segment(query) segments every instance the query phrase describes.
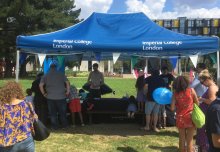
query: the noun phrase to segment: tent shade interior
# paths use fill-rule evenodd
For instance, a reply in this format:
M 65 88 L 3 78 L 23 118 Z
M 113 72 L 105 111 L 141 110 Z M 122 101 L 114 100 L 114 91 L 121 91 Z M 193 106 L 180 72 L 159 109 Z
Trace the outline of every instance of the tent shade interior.
M 219 48 L 219 41 L 218 37 L 193 36 L 177 33 L 161 27 L 149 19 L 145 14 L 141 13 L 119 14 L 114 14 L 94 13 L 85 20 L 77 24 L 61 30 L 49 33 L 29 36 L 18 36 L 16 43 L 18 49 L 23 52 L 53 54 L 78 54 L 92 52 L 100 53 L 104 56 L 109 56 L 113 52 L 118 52 L 122 55 L 153 56 L 186 56 L 198 54 L 206 54 L 216 52 Z

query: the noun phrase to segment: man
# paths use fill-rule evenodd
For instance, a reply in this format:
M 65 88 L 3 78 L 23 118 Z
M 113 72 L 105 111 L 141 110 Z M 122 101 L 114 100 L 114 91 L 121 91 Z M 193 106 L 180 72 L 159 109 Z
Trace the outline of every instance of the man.
M 90 72 L 88 79 L 88 81 L 87 81 L 90 85 L 89 97 L 92 98 L 101 98 L 101 92 L 100 88 L 102 84 L 103 86 L 104 82 L 104 77 L 102 73 L 98 70 L 98 65 L 99 64 L 95 63 L 93 65 L 93 70 L 94 71 Z
M 192 83 L 191 84 L 191 88 L 194 88 L 198 97 L 200 97 L 206 92 L 207 88 L 208 87 L 206 87 L 200 83 L 199 79 L 198 81 L 198 76 L 201 71 L 206 69 L 206 65 L 203 63 L 198 63 L 196 67 L 196 75 Z
M 217 99 L 210 104 L 207 110 L 206 117 L 206 133 L 208 138 L 209 144 L 209 152 L 220 152 L 220 90 L 217 93 Z M 220 86 L 218 87 L 220 88 Z
M 159 70 L 153 70 L 151 74 L 153 74 L 152 75 L 146 78 L 145 81 L 147 88 L 147 102 L 146 100 L 145 105 L 146 123 L 146 127 L 145 125 L 144 130 L 150 130 L 150 124 L 151 116 L 152 114 L 153 125 L 153 129 L 156 133 L 157 132 L 159 131 L 156 126 L 157 124 L 159 111 L 160 105 L 154 101 L 153 97 L 153 93 L 155 89 L 162 87 L 165 87 L 165 84 L 163 80 L 159 75 Z
M 59 127 L 58 119 L 57 117 L 57 113 L 59 114 L 61 123 L 61 128 L 63 128 L 67 127 L 68 124 L 66 116 L 67 105 L 66 100 L 66 96 L 69 95 L 70 87 L 69 82 L 64 73 L 57 71 L 56 68 L 58 64 L 56 60 L 52 60 L 50 64 L 49 65 L 50 69 L 48 73 L 42 77 L 41 81 L 39 86 L 40 86 L 41 93 L 47 98 L 48 108 L 50 116 L 51 124 L 52 129 L 58 129 Z M 46 87 L 46 93 L 43 86 L 45 85 Z

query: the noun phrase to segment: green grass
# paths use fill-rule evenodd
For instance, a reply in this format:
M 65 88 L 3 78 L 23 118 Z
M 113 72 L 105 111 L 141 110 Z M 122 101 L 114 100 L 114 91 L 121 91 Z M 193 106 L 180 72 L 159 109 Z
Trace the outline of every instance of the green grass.
M 78 152 L 178 152 L 178 135 L 176 130 L 174 127 L 163 130 L 160 133 L 146 132 L 139 129 L 139 125 L 132 123 L 128 124 L 102 124 L 86 125 L 85 127 L 81 127 L 71 128 L 54 132 L 52 132 L 50 137 L 46 140 L 41 142 L 36 142 L 36 152 L 61 152 L 65 151 Z
M 110 123 L 103 124 L 99 124 L 87 125 L 84 127 L 80 127 L 70 128 L 63 130 L 56 131 L 51 133 L 50 137 L 46 140 L 41 142 L 36 142 L 36 152 L 178 152 L 178 135 L 177 131 L 175 127 L 171 127 L 161 131 L 160 133 L 147 132 L 140 130 L 141 125 L 136 123 L 129 123 L 121 122 L 118 119 L 119 123 L 109 124 Z M 110 94 L 106 95 L 102 97 L 112 97 L 119 98 L 123 96 L 127 93 L 130 95 L 136 95 L 136 91 L 134 86 L 136 79 L 109 78 L 105 78 L 105 83 L 109 85 L 112 89 L 116 91 L 116 95 Z M 81 88 L 84 83 L 86 82 L 87 78 L 69 78 L 70 82 L 76 86 L 77 88 Z M 22 84 L 24 90 L 30 87 L 33 79 L 27 80 L 22 80 L 18 81 Z M 8 80 L 0 80 L 0 86 L 7 81 Z
M 103 97 L 109 97 L 120 98 L 126 95 L 126 93 L 129 95 L 136 95 L 135 84 L 136 80 L 135 79 L 131 79 L 115 78 L 111 78 L 107 77 L 109 78 L 105 78 L 105 83 L 110 86 L 114 91 L 115 89 L 116 94 L 115 95 L 111 94 L 104 95 Z M 78 88 L 80 88 L 87 82 L 87 78 L 85 77 L 79 78 L 75 77 L 77 78 L 71 77 L 73 78 L 68 78 L 71 84 L 72 85 L 74 85 Z M 28 88 L 30 88 L 32 83 L 34 79 L 21 79 L 20 78 L 19 83 L 21 83 L 24 91 Z M 2 86 L 6 81 L 10 81 L 10 80 L 14 81 L 16 79 L 8 79 L 6 80 L 0 80 L 0 86 Z

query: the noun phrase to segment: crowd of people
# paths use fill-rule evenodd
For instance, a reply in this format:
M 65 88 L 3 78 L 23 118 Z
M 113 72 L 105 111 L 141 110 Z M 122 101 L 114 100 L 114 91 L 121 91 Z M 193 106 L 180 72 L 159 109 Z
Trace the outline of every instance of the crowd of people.
M 157 132 L 161 129 L 166 127 L 166 111 L 167 107 L 176 112 L 176 126 L 179 132 L 179 146 L 180 152 L 194 152 L 193 143 L 194 135 L 196 135 L 196 142 L 201 152 L 220 152 L 220 92 L 219 88 L 206 67 L 203 63 L 198 63 L 196 70 L 196 74 L 194 80 L 190 82 L 188 76 L 179 76 L 175 78 L 169 71 L 168 67 L 162 67 L 160 75 L 159 70 L 151 70 L 151 76 L 145 78 L 144 73 L 141 69 L 135 85 L 137 92 L 136 97 L 131 95 L 128 101 L 128 106 L 127 110 L 129 118 L 134 119 L 136 112 L 140 112 L 145 113 L 146 119 L 146 124 L 142 129 L 146 131 L 152 130 Z M 98 63 L 93 64 L 93 71 L 89 74 L 88 81 L 90 91 L 88 95 L 82 90 L 77 90 L 75 86 L 71 85 L 64 73 L 56 71 L 57 63 L 54 59 L 50 64 L 50 69 L 47 74 L 39 73 L 33 83 L 31 87 L 26 90 L 27 97 L 25 97 L 19 84 L 15 82 L 8 82 L 1 88 L 0 95 L 0 151 L 8 152 L 13 151 L 21 151 L 34 152 L 34 142 L 32 136 L 34 132 L 33 127 L 33 121 L 39 119 L 46 125 L 50 124 L 51 129 L 55 129 L 66 128 L 69 124 L 66 115 L 68 108 L 71 114 L 72 125 L 75 125 L 75 113 L 78 113 L 80 120 L 81 126 L 85 125 L 82 113 L 81 100 L 88 98 L 101 98 L 101 87 L 104 83 L 104 76 L 98 69 Z M 161 87 L 166 88 L 173 92 L 172 103 L 166 107 L 156 102 L 153 96 L 154 90 Z M 202 128 L 196 128 L 191 117 L 194 103 L 198 105 L 206 115 L 206 125 Z M 88 102 L 87 110 L 91 110 L 93 105 Z M 34 92 L 34 98 L 32 94 Z

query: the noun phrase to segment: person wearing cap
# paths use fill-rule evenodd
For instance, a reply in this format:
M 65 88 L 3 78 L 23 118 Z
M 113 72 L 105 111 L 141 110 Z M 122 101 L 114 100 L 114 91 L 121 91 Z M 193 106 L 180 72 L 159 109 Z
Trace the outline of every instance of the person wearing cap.
M 52 60 L 50 64 L 49 65 L 50 68 L 48 73 L 42 77 L 40 84 L 40 88 L 41 92 L 47 99 L 49 114 L 50 114 L 51 128 L 54 129 L 64 128 L 68 126 L 68 122 L 66 116 L 67 105 L 66 101 L 66 97 L 69 95 L 70 89 L 69 81 L 68 80 L 64 73 L 57 71 L 56 69 L 58 65 L 58 63 L 56 60 Z M 58 122 L 57 114 L 59 115 L 61 123 L 61 127 Z M 44 84 L 45 86 L 45 91 L 44 88 Z
M 190 87 L 193 88 L 195 89 L 193 90 L 195 90 L 198 97 L 200 97 L 206 92 L 207 88 L 207 86 L 206 88 L 203 84 L 202 85 L 198 79 L 198 76 L 200 72 L 206 69 L 207 69 L 205 64 L 203 63 L 198 63 L 196 67 L 196 75 L 193 81 L 192 82 Z
M 95 63 L 93 65 L 93 71 L 91 72 L 90 73 L 88 77 L 88 81 L 87 81 L 90 85 L 89 97 L 92 98 L 101 98 L 101 92 L 100 88 L 102 84 L 103 86 L 104 82 L 104 77 L 102 73 L 98 70 L 98 65 L 99 64 Z

